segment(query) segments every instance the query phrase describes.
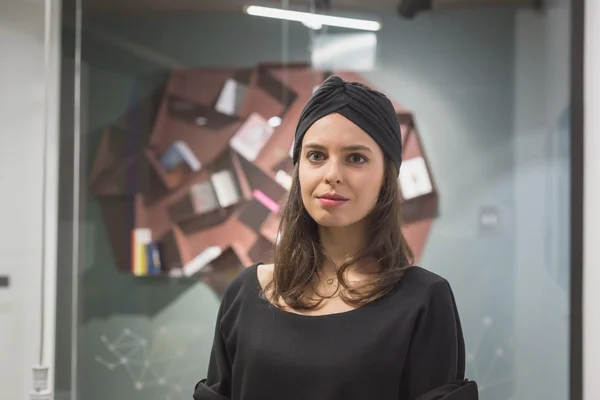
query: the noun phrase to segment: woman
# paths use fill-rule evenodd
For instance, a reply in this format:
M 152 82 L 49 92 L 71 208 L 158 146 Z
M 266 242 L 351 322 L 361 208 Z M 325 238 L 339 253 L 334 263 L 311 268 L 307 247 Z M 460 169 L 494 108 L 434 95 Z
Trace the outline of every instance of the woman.
M 273 264 L 256 264 L 242 271 L 230 285 L 221 303 L 207 378 L 196 384 L 195 400 L 240 400 L 389 400 L 478 399 L 475 383 L 464 380 L 465 352 L 462 331 L 452 291 L 446 280 L 419 267 L 411 267 L 411 253 L 401 232 L 401 201 L 397 182 L 402 154 L 400 130 L 392 104 L 384 95 L 364 85 L 334 76 L 327 79 L 316 91 L 303 110 L 296 131 L 293 158 L 295 169 L 290 194 L 284 209 Z

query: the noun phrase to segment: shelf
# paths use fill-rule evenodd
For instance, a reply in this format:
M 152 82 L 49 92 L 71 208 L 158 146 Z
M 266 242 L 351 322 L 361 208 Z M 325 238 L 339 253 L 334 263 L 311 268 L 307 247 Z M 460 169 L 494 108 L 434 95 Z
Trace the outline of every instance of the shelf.
M 164 88 L 126 113 L 105 129 L 94 159 L 89 190 L 99 201 L 109 240 L 120 270 L 131 274 L 131 240 L 133 228 L 147 228 L 159 245 L 163 275 L 169 276 L 183 275 L 182 268 L 208 249 L 222 249 L 221 255 L 210 263 L 211 267 L 196 275 L 221 294 L 231 276 L 245 266 L 270 258 L 280 221 L 280 208 L 287 200 L 289 181 L 294 169 L 290 154 L 297 122 L 303 107 L 327 74 L 312 69 L 305 62 L 286 65 L 279 63 L 264 63 L 252 68 L 183 69 L 172 72 Z M 404 169 L 427 172 L 431 185 L 430 192 L 412 197 L 404 195 L 419 192 L 415 186 L 410 193 L 406 182 L 403 189 L 405 232 L 418 260 L 425 245 L 431 224 L 438 212 L 438 196 L 431 169 L 420 140 L 417 117 L 393 100 L 402 134 Z M 281 117 L 281 124 L 273 128 L 262 148 L 238 149 L 249 139 L 245 138 L 232 146 L 231 140 L 241 128 L 253 123 L 263 123 L 276 116 Z M 368 83 L 356 72 L 332 71 L 345 79 Z M 168 149 L 170 156 L 182 157 L 183 163 L 164 154 Z M 138 124 L 132 125 L 135 116 L 141 117 Z

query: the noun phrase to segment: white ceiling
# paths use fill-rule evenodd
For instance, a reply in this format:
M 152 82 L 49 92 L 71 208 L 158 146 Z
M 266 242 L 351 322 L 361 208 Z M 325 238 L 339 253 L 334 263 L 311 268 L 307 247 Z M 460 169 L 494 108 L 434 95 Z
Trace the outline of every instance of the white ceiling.
M 271 0 L 82 0 L 84 13 L 90 15 L 106 14 L 110 15 L 129 14 L 154 14 L 190 12 L 241 12 L 244 6 L 252 4 L 286 8 L 309 11 L 316 0 L 287 0 L 283 1 Z M 395 12 L 399 0 L 330 0 L 331 10 L 348 11 L 384 11 Z

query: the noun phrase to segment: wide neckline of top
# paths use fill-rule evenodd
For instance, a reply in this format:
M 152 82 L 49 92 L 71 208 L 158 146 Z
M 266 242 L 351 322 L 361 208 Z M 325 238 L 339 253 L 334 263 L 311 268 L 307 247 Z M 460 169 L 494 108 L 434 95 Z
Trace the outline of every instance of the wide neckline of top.
M 283 315 L 289 316 L 293 318 L 312 319 L 316 320 L 323 319 L 332 319 L 351 316 L 361 313 L 366 309 L 370 308 L 388 299 L 393 291 L 384 296 L 377 299 L 369 303 L 359 307 L 345 311 L 333 313 L 312 315 L 302 314 L 290 311 L 287 311 L 276 306 L 263 295 L 263 290 L 262 285 L 258 276 L 258 266 L 265 264 L 261 262 L 262 263 L 257 263 L 248 268 L 253 268 L 252 274 L 254 282 L 255 293 L 259 300 L 277 312 Z

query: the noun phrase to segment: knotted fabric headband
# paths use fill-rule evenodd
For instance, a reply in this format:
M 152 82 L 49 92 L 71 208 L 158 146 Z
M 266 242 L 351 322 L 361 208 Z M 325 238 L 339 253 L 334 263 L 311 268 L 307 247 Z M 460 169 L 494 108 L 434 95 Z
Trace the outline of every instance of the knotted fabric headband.
M 390 100 L 383 94 L 361 83 L 345 81 L 337 76 L 329 76 L 314 93 L 305 106 L 302 112 L 296 129 L 293 153 L 293 160 L 294 166 L 298 161 L 304 136 L 313 123 L 331 113 L 338 113 L 354 123 L 371 136 L 390 160 L 400 168 L 402 160 L 402 147 L 400 125 L 397 119 L 395 110 Z

